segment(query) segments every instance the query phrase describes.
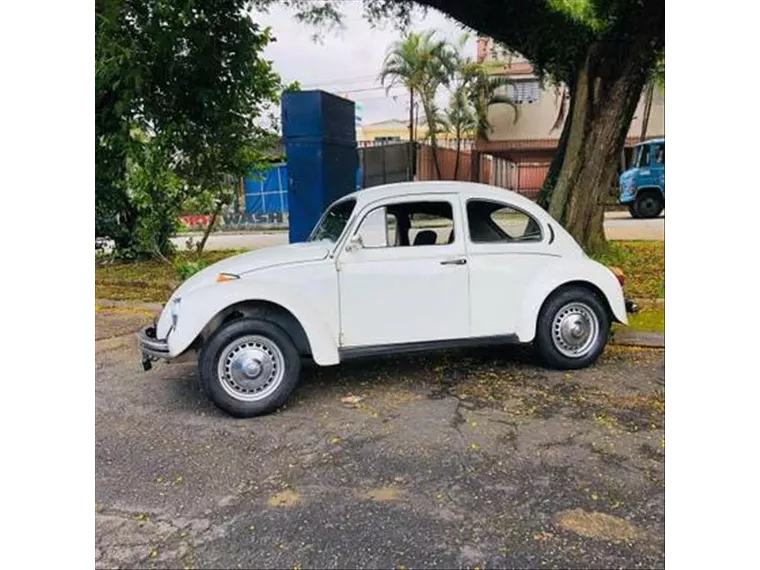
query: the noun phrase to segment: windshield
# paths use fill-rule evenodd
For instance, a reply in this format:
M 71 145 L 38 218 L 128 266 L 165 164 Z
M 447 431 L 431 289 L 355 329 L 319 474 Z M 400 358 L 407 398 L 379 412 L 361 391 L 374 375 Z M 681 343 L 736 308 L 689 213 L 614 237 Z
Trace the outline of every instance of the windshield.
M 325 212 L 309 237 L 309 241 L 318 241 L 326 239 L 336 243 L 348 223 L 355 205 L 355 199 L 348 199 L 335 204 Z

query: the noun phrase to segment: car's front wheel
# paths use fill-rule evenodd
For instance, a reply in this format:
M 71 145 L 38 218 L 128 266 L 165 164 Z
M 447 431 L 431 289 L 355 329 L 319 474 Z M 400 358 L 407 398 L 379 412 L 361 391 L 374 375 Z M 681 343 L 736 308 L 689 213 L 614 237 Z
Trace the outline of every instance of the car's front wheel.
M 220 409 L 236 417 L 252 417 L 271 412 L 282 406 L 297 384 L 300 371 L 300 355 L 292 340 L 282 328 L 271 322 L 250 318 L 241 318 L 226 323 L 214 332 L 205 344 L 199 359 L 199 374 L 203 390 Z
M 536 346 L 545 364 L 552 368 L 565 370 L 582 368 L 593 364 L 603 351 L 609 337 L 610 325 L 610 318 L 604 302 L 594 293 L 586 288 L 573 286 L 562 289 L 551 296 L 543 306 L 538 316 L 536 335 Z

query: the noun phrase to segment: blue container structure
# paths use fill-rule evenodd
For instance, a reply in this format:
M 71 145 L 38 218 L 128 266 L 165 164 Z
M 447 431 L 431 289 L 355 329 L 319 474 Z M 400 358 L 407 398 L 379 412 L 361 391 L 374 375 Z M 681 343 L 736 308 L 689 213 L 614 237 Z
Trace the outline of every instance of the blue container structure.
M 287 186 L 289 214 L 289 237 L 291 243 L 305 241 L 327 206 L 336 199 L 356 190 L 357 186 L 358 156 L 356 146 L 354 103 L 321 90 L 286 92 L 282 100 L 282 121 L 286 152 L 288 181 Z
M 245 209 L 247 214 L 288 213 L 288 177 L 286 164 L 273 165 L 270 169 L 255 172 L 244 180 L 245 196 Z

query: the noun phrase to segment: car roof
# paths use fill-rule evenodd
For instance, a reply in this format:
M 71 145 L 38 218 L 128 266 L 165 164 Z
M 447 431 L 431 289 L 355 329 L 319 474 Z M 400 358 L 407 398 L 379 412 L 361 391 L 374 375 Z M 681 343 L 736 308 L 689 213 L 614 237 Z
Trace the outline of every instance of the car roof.
M 480 197 L 506 200 L 517 206 L 532 210 L 536 207 L 535 203 L 516 192 L 487 184 L 457 181 L 419 181 L 415 182 L 406 182 L 381 185 L 359 190 L 343 197 L 347 198 L 351 197 L 365 201 L 373 201 L 395 196 L 409 196 L 436 193 L 458 194 L 472 197 L 476 196 Z
M 519 209 L 531 215 L 541 222 L 546 223 L 551 223 L 551 247 L 557 251 L 561 251 L 563 255 L 573 254 L 578 255 L 585 255 L 582 249 L 564 228 L 545 210 L 535 202 L 513 191 L 482 183 L 455 181 L 420 181 L 395 183 L 363 189 L 344 196 L 335 202 L 342 202 L 348 199 L 355 199 L 362 208 L 370 205 L 374 202 L 388 198 L 436 194 L 454 194 L 466 199 L 473 198 L 501 202 Z

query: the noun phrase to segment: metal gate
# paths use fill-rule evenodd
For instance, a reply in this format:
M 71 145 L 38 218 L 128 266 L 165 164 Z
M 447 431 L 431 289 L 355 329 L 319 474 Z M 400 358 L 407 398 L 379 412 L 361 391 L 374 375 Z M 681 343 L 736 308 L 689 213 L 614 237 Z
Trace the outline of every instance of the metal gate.
M 413 144 L 406 142 L 395 143 L 371 144 L 362 143 L 358 149 L 360 168 L 359 184 L 361 188 L 366 188 L 380 185 L 414 180 L 415 170 L 415 149 Z

